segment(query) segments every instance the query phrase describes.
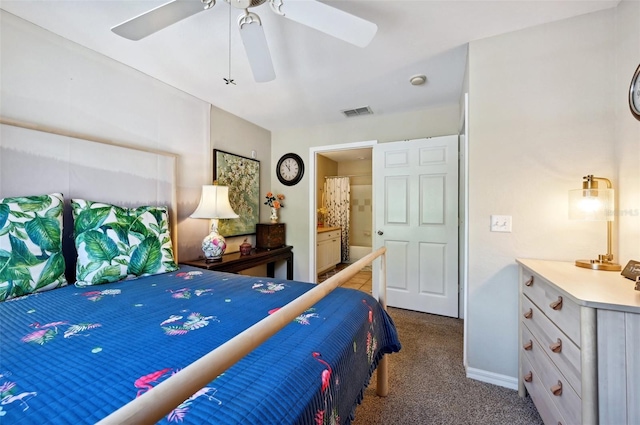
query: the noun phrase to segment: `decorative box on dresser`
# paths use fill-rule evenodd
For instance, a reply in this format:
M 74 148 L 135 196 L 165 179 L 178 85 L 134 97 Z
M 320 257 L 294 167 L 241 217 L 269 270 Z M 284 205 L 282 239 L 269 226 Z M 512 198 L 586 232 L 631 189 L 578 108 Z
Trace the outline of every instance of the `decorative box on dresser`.
M 522 397 L 528 392 L 533 400 L 545 424 L 617 424 L 640 424 L 640 308 L 640 291 L 634 291 L 634 282 L 621 276 L 619 272 L 599 271 L 576 267 L 573 263 L 530 259 L 518 259 L 520 296 L 519 301 L 519 393 Z
M 285 246 L 286 236 L 285 223 L 269 223 L 265 224 L 261 223 L 256 223 L 256 248 L 261 249 L 266 249 L 268 250 Z

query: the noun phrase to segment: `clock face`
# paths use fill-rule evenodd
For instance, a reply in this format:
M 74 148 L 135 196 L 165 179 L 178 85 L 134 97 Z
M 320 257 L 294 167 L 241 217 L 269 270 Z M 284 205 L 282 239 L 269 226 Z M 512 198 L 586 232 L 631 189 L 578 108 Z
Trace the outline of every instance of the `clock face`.
M 636 119 L 640 120 L 640 64 L 635 72 L 630 85 L 629 98 L 629 105 L 632 113 Z
M 280 174 L 285 180 L 290 181 L 294 180 L 297 175 L 299 174 L 300 170 L 297 162 L 292 158 L 287 158 L 281 163 L 279 168 Z
M 280 182 L 286 185 L 291 186 L 296 184 L 301 180 L 304 173 L 304 164 L 301 158 L 297 154 L 289 153 L 282 156 L 276 167 L 276 173 Z

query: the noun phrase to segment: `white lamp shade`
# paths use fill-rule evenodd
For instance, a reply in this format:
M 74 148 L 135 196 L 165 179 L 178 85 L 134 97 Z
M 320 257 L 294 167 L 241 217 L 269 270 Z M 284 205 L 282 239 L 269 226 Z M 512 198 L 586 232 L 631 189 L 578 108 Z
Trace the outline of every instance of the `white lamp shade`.
M 596 221 L 614 221 L 614 189 L 606 189 L 578 189 L 569 191 L 569 218 L 573 220 Z
M 190 216 L 191 218 L 214 219 L 226 219 L 237 218 L 239 217 L 233 210 L 229 202 L 228 191 L 228 186 L 208 185 L 202 185 L 202 193 L 199 205 L 196 209 Z

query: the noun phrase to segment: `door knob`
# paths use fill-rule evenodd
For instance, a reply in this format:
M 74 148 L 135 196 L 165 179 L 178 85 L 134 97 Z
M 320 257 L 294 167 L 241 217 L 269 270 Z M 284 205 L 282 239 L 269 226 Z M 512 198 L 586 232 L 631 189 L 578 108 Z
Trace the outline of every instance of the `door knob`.
M 379 235 L 383 235 L 384 232 L 380 230 L 378 230 L 377 233 Z

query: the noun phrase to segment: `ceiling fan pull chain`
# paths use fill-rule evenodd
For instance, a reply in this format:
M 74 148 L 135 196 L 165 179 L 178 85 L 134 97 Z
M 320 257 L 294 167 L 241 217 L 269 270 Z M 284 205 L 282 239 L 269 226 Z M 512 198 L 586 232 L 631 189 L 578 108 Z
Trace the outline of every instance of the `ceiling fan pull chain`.
M 228 35 L 229 45 L 228 73 L 228 78 L 223 78 L 223 81 L 224 79 L 226 85 L 227 85 L 231 84 L 236 85 L 235 81 L 231 77 L 231 21 L 232 23 L 231 7 L 229 7 Z M 205 1 L 207 0 L 203 0 L 201 1 Z

